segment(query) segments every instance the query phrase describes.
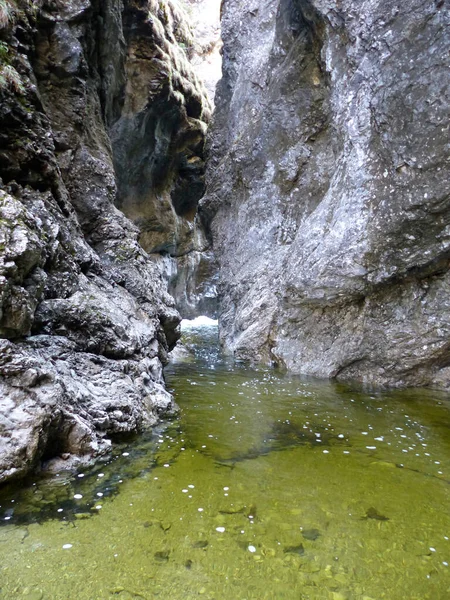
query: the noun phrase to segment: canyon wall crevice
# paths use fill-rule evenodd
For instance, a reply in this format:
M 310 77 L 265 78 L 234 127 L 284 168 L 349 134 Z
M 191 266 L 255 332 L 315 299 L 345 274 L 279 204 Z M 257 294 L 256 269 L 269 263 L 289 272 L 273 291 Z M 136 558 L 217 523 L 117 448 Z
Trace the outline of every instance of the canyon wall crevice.
M 225 348 L 240 358 L 284 364 L 294 372 L 389 385 L 448 385 L 450 381 L 449 335 L 450 331 L 449 275 L 450 223 L 449 179 L 449 13 L 442 3 L 410 1 L 401 3 L 384 1 L 274 0 L 262 6 L 256 0 L 243 10 L 238 0 L 227 0 L 223 5 L 222 27 L 224 76 L 218 88 L 215 119 L 209 144 L 208 192 L 200 208 L 211 233 L 220 268 L 221 334 Z
M 163 11 L 159 2 L 144 2 L 125 13 L 123 28 L 127 53 L 124 66 L 126 85 L 123 90 L 122 105 L 110 127 L 113 157 L 118 189 L 116 204 L 139 228 L 139 242 L 160 268 L 182 314 L 187 317 L 206 311 L 210 314 L 215 312 L 214 281 L 215 265 L 201 226 L 196 218 L 198 203 L 205 190 L 204 140 L 211 113 L 211 105 L 204 87 L 191 63 L 191 58 L 195 56 L 197 44 L 182 6 L 174 2 L 166 2 Z M 203 287 L 209 296 L 206 304 Z

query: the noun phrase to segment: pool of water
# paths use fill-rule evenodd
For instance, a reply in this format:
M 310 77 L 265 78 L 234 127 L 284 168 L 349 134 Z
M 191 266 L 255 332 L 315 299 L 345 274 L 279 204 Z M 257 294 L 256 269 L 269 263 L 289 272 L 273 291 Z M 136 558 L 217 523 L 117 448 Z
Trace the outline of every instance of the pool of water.
M 363 391 L 357 387 L 299 378 L 266 369 L 251 369 L 222 358 L 216 344 L 216 328 L 204 327 L 187 331 L 184 342 L 190 351 L 169 366 L 166 376 L 181 409 L 180 418 L 116 447 L 114 454 L 87 471 L 37 479 L 19 488 L 5 488 L 0 495 L 0 598 L 38 600 L 166 599 L 267 600 L 371 600 L 436 600 L 450 598 L 450 395 L 428 390 L 390 391 Z

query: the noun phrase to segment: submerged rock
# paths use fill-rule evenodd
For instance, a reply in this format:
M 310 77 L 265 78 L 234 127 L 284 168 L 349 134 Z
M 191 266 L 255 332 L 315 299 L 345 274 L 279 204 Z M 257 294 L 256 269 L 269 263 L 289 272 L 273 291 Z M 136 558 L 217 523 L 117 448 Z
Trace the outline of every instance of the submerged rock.
M 265 456 L 275 451 L 284 451 L 301 446 L 308 446 L 313 448 L 319 446 L 328 447 L 334 444 L 339 445 L 343 444 L 347 447 L 348 443 L 344 438 L 330 432 L 323 426 L 314 424 L 310 424 L 307 428 L 293 422 L 281 421 L 274 422 L 270 430 L 264 437 L 264 442 L 258 447 L 251 448 L 242 452 L 233 452 L 231 457 L 216 457 L 216 464 L 223 466 L 233 466 L 237 463 L 249 460 L 253 460 Z
M 198 541 L 193 543 L 192 546 L 193 548 L 200 549 L 204 549 L 208 547 L 209 543 L 207 540 L 200 540 Z
M 216 112 L 210 140 L 207 195 L 202 202 L 203 219 L 210 229 L 220 269 L 221 337 L 226 349 L 238 357 L 284 365 L 294 372 L 380 384 L 411 385 L 450 385 L 449 226 L 450 222 L 448 140 L 450 109 L 448 11 L 443 2 L 407 0 L 403 2 L 344 0 L 338 3 L 325 0 L 271 0 L 263 5 L 257 0 L 244 11 L 239 0 L 228 0 L 222 6 L 223 74 L 216 98 Z
M 370 519 L 372 519 L 380 521 L 387 521 L 390 519 L 389 518 L 379 513 L 376 508 L 372 507 L 371 507 L 366 511 L 366 515 L 361 518 L 365 520 Z
M 320 533 L 318 529 L 307 529 L 302 531 L 302 536 L 306 539 L 310 541 L 315 541 L 320 537 Z
M 299 556 L 303 556 L 305 552 L 305 550 L 302 544 L 300 544 L 296 546 L 288 546 L 283 549 L 284 553 L 289 554 L 295 554 Z
M 170 552 L 169 550 L 165 550 L 163 551 L 159 551 L 154 554 L 155 559 L 160 562 L 166 562 L 169 560 Z

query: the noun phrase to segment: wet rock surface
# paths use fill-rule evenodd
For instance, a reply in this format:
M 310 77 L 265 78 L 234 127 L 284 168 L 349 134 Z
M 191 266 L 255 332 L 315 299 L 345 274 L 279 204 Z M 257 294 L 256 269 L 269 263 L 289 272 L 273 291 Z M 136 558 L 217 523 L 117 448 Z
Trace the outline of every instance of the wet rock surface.
M 187 245 L 194 226 L 190 220 L 176 220 L 184 187 L 190 186 L 194 204 L 203 184 L 201 146 L 209 111 L 203 90 L 189 66 L 187 42 L 188 29 L 173 3 L 74 0 L 65 4 L 46 0 L 31 10 L 30 3 L 18 2 L 1 28 L 1 73 L 14 74 L 0 83 L 0 481 L 23 475 L 43 460 L 64 458 L 66 467 L 76 454 L 82 462 L 109 450 L 113 436 L 142 429 L 175 408 L 164 386 L 162 368 L 179 336 L 179 316 L 158 265 L 146 251 L 162 245 L 181 228 Z M 158 202 L 159 214 L 172 214 L 164 234 L 131 222 L 116 206 L 128 213 L 133 202 L 146 207 Z M 156 188 L 160 196 L 147 197 Z M 138 186 L 148 194 L 139 194 Z
M 202 203 L 203 219 L 209 225 L 220 267 L 221 336 L 227 350 L 242 358 L 281 364 L 295 372 L 380 384 L 449 386 L 450 380 L 449 228 L 450 206 L 448 193 L 450 174 L 448 135 L 450 92 L 448 79 L 449 15 L 446 2 L 391 2 L 383 1 L 273 0 L 263 6 L 257 0 L 243 9 L 237 0 L 223 3 L 222 24 L 224 77 L 219 85 L 209 152 L 208 194 Z

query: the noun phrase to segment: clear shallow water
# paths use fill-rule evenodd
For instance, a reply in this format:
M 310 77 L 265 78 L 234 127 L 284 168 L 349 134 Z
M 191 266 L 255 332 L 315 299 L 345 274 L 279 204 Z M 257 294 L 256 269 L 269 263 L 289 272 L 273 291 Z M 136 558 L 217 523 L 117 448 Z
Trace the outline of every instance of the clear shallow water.
M 0 498 L 0 598 L 38 600 L 89 600 L 145 598 L 239 600 L 284 599 L 353 600 L 450 598 L 450 397 L 427 390 L 364 393 L 353 387 L 289 377 L 269 370 L 251 370 L 222 359 L 212 339 L 216 329 L 204 329 L 201 335 L 195 328 L 186 332 L 188 346 L 195 349 L 195 358 L 188 356 L 168 368 L 168 381 L 182 410 L 181 418 L 120 446 L 109 461 L 76 475 L 37 480 L 21 490 L 5 489 Z

